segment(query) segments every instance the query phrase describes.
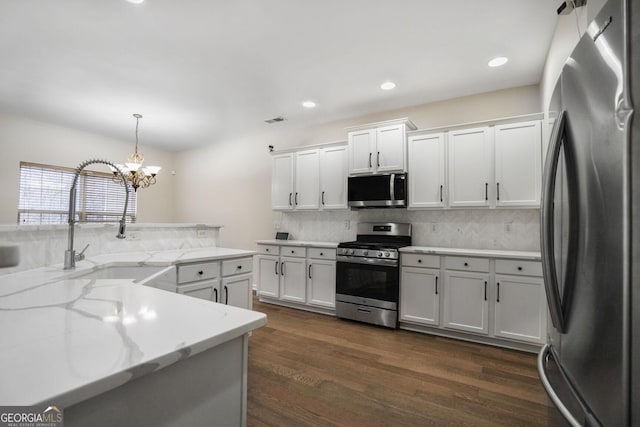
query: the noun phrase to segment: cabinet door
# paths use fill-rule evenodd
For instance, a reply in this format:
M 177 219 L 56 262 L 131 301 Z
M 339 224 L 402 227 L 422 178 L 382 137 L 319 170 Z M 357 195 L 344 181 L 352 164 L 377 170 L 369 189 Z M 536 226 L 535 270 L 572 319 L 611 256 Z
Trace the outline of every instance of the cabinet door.
M 439 325 L 439 315 L 441 283 L 439 283 L 440 270 L 421 268 L 403 267 L 401 271 L 400 294 L 400 320 L 403 321 L 428 325 Z
M 452 131 L 448 133 L 449 185 L 449 207 L 489 206 L 489 194 L 492 186 L 490 181 L 491 159 L 491 129 L 487 127 Z
M 292 153 L 276 155 L 272 157 L 272 197 L 271 202 L 273 210 L 288 210 L 293 209 L 294 183 L 294 158 Z
M 342 146 L 330 147 L 321 150 L 320 167 L 320 201 L 322 209 L 347 209 L 347 176 L 348 172 L 347 163 L 347 145 Z
M 541 343 L 545 341 L 547 315 L 546 314 L 546 303 L 544 291 L 544 283 L 542 278 L 496 275 L 495 324 L 494 331 L 496 336 L 506 338 L 537 343 Z
M 298 258 L 281 258 L 280 271 L 280 285 L 281 289 L 280 294 L 280 299 L 283 300 L 304 303 L 306 302 L 306 260 Z
M 536 121 L 495 126 L 495 168 L 496 206 L 531 206 L 535 207 L 540 205 L 541 175 L 541 121 Z
M 483 334 L 488 334 L 488 292 L 489 278 L 488 274 L 451 271 L 445 271 L 444 296 L 444 326 L 448 328 Z
M 335 289 L 336 267 L 336 263 L 331 261 L 310 260 L 307 271 L 308 289 L 308 304 L 313 305 L 330 308 L 335 308 Z
M 319 209 L 319 168 L 320 150 L 316 149 L 297 152 L 295 155 L 295 188 L 294 201 L 295 209 L 300 210 Z
M 279 297 L 279 291 L 280 265 L 278 257 L 270 256 L 257 256 L 257 263 L 258 281 L 257 286 L 259 295 L 275 298 Z
M 181 285 L 177 287 L 177 293 L 181 294 L 210 301 L 216 301 L 216 294 L 218 291 L 219 280 L 211 280 L 199 282 L 194 283 L 186 285 Z
M 362 174 L 369 174 L 375 171 L 374 166 L 375 158 L 373 158 L 376 150 L 375 130 L 366 130 L 362 131 L 356 131 L 348 133 L 349 161 L 349 175 Z
M 405 125 L 393 125 L 376 129 L 376 149 L 374 166 L 377 172 L 406 172 L 406 148 Z
M 409 176 L 409 208 L 426 208 L 443 207 L 445 203 L 445 133 L 410 137 L 408 142 L 409 162 L 408 168 Z
M 252 304 L 251 295 L 251 290 L 252 274 L 243 274 L 240 275 L 222 279 L 220 294 L 220 302 L 226 304 L 233 306 L 247 309 L 251 309 Z

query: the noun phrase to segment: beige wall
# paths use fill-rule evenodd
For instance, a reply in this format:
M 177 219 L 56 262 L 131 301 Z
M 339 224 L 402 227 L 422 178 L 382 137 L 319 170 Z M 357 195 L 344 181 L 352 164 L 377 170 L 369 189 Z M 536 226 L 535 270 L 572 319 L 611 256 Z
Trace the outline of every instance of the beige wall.
M 271 238 L 274 234 L 274 222 L 279 219 L 279 214 L 270 210 L 271 160 L 267 145 L 274 145 L 276 150 L 325 142 L 346 139 L 345 127 L 404 117 L 408 117 L 421 129 L 540 112 L 540 93 L 538 85 L 534 85 L 421 105 L 345 120 L 301 128 L 296 128 L 289 122 L 271 125 L 268 131 L 258 135 L 223 141 L 212 141 L 208 147 L 177 153 L 176 158 L 176 204 L 178 208 L 175 219 L 182 222 L 205 222 L 223 225 L 219 244 L 224 247 L 253 248 L 256 239 Z
M 131 141 L 121 141 L 98 135 L 6 114 L 0 114 L 0 141 L 1 153 L 0 164 L 0 181 L 2 185 L 0 192 L 0 224 L 15 223 L 17 219 L 19 176 L 19 165 L 20 161 L 75 167 L 83 161 L 92 158 L 101 158 L 117 163 L 123 163 L 134 148 L 133 136 Z M 139 222 L 174 222 L 174 180 L 170 172 L 173 168 L 173 153 L 148 148 L 142 143 L 140 148 L 145 156 L 145 163 L 163 166 L 155 186 L 140 191 L 138 202 Z M 104 166 L 92 164 L 91 169 L 109 171 Z

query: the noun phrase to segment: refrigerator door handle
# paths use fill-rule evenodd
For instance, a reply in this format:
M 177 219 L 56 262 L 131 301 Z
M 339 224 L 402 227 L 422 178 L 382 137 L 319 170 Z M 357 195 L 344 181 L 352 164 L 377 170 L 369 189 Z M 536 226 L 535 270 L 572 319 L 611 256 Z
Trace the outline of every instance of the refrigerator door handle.
M 562 310 L 558 278 L 554 258 L 554 239 L 553 216 L 556 176 L 561 150 L 563 137 L 565 130 L 567 113 L 564 109 L 559 115 L 554 125 L 545 163 L 541 205 L 541 251 L 544 281 L 551 320 L 554 326 L 559 332 L 565 332 L 565 321 Z
M 562 401 L 557 395 L 547 377 L 547 373 L 545 367 L 545 361 L 550 355 L 550 347 L 547 343 L 538 354 L 537 365 L 539 376 L 543 386 L 549 397 L 559 411 L 565 418 L 569 425 L 573 427 L 580 427 L 582 426 L 566 407 Z

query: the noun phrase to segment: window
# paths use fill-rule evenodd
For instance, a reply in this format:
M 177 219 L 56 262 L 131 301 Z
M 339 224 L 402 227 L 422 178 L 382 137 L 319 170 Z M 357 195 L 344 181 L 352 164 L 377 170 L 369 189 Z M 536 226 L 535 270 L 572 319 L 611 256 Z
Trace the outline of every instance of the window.
M 75 173 L 75 169 L 55 166 L 20 162 L 20 181 L 18 211 L 18 224 L 66 224 L 68 220 L 69 193 Z M 82 170 L 77 186 L 76 209 L 76 220 L 80 222 L 115 222 L 121 219 L 125 201 L 125 190 L 119 182 L 115 181 L 111 173 Z M 127 222 L 135 222 L 137 211 L 137 194 L 132 190 L 129 195 L 129 202 L 127 210 Z

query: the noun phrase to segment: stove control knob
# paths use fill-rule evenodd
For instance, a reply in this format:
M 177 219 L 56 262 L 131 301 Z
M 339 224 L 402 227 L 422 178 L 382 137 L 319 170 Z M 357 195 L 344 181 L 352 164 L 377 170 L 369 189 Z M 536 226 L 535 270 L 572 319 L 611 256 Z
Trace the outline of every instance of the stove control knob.
M 384 255 L 386 257 L 390 257 L 390 252 L 385 252 Z
M 353 255 L 354 254 L 354 250 L 352 249 L 348 249 L 347 253 L 350 255 Z
M 377 255 L 379 257 L 383 257 L 383 252 L 378 252 Z
M 364 250 L 363 252 L 363 256 L 368 256 L 368 250 Z

